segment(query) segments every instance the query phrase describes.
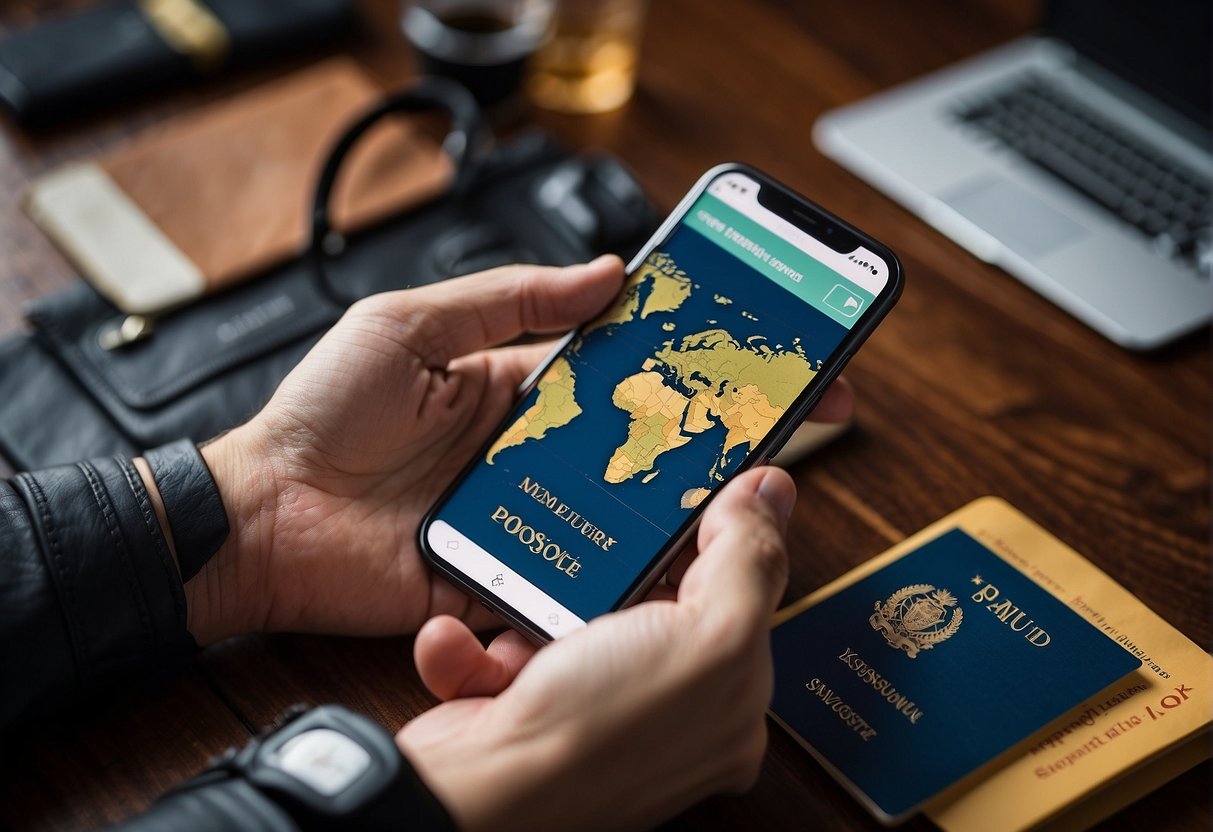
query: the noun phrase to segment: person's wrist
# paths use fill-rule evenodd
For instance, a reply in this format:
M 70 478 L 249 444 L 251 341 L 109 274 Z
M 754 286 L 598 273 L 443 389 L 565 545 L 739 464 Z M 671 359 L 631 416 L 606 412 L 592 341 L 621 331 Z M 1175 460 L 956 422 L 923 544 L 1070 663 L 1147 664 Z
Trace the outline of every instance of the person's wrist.
M 188 629 L 199 645 L 205 646 L 230 636 L 261 629 L 265 618 L 265 605 L 261 600 L 267 595 L 260 574 L 264 553 L 269 550 L 277 489 L 273 486 L 274 476 L 257 426 L 250 422 L 200 446 L 200 451 L 214 479 L 230 528 L 228 538 L 205 566 L 184 584 L 188 613 Z
M 502 722 L 488 718 L 496 703 L 487 701 L 480 712 L 466 720 L 460 715 L 445 729 L 414 731 L 408 725 L 395 737 L 398 746 L 424 782 L 452 816 L 461 832 L 505 832 L 576 825 L 565 801 L 573 795 L 559 786 L 562 776 L 570 771 L 574 743 L 567 731 L 519 731 L 517 724 L 503 728 Z M 449 703 L 438 708 L 450 708 L 464 703 Z M 417 727 L 428 718 L 423 714 Z

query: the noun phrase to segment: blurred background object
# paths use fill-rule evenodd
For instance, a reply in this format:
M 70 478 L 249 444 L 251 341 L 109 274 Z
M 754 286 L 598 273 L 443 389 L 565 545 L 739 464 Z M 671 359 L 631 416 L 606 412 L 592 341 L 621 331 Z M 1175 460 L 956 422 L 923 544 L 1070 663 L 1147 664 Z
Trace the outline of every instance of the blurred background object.
M 49 235 L 100 293 L 127 314 L 157 314 L 261 275 L 298 254 L 306 245 L 316 178 L 322 162 L 349 123 L 383 98 L 384 90 L 359 64 L 347 57 L 335 57 L 204 106 L 140 134 L 110 153 L 60 166 L 31 183 L 22 202 L 29 217 Z M 335 223 L 342 232 L 362 228 L 435 198 L 444 191 L 451 172 L 437 145 L 406 120 L 396 119 L 375 132 L 353 160 L 335 201 Z
M 422 73 L 452 78 L 469 88 L 482 106 L 491 108 L 508 101 L 519 92 L 527 62 L 548 36 L 554 0 L 407 0 L 403 10 L 402 29 L 417 52 Z
M 1211 231 L 1213 164 L 1209 133 L 1213 88 L 1211 4 L 1206 0 L 1105 0 L 1047 0 L 1038 32 L 903 86 L 825 115 L 813 130 L 817 146 L 982 259 L 998 265 L 1116 343 L 1132 349 L 1154 349 L 1205 324 L 1213 311 L 1213 241 Z
M 544 108 L 564 113 L 599 113 L 619 108 L 631 97 L 635 84 L 640 41 L 647 0 L 559 0 L 556 7 L 551 36 L 536 55 L 527 89 L 533 101 Z
M 125 0 L 91 6 L 70 13 L 53 15 L 0 39 L 0 102 L 24 127 L 45 127 L 231 67 L 246 66 L 318 46 L 348 33 L 357 18 L 353 0 Z

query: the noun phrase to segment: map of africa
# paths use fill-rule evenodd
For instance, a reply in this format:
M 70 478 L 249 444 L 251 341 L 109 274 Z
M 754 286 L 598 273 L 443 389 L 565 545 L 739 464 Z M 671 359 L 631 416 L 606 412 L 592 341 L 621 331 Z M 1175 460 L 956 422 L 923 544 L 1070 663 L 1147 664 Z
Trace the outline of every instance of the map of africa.
M 638 476 L 645 485 L 657 478 L 661 457 L 710 433 L 719 444 L 712 453 L 713 462 L 703 473 L 704 486 L 684 490 L 679 501 L 681 509 L 695 508 L 710 492 L 710 486 L 722 480 L 736 448 L 748 452 L 763 439 L 816 373 L 798 338 L 789 345 L 770 345 L 762 334 L 738 340 L 718 318 L 707 318 L 691 334 L 667 340 L 615 384 L 610 402 L 629 416 L 626 436 L 619 437 L 600 477 L 607 484 L 619 484 Z M 567 354 L 576 357 L 590 334 L 603 329 L 604 334 L 624 333 L 633 321 L 674 313 L 701 287 L 667 253 L 654 252 L 630 278 L 617 303 L 588 325 Z M 578 372 L 563 355 L 552 364 L 538 382 L 534 401 L 489 449 L 485 461 L 490 465 L 503 450 L 538 440 L 569 424 L 582 414 L 577 392 Z M 746 310 L 732 310 L 733 300 L 716 293 L 712 296 L 721 317 L 738 315 L 753 323 L 759 319 Z M 661 326 L 662 332 L 672 332 L 685 323 L 673 317 Z

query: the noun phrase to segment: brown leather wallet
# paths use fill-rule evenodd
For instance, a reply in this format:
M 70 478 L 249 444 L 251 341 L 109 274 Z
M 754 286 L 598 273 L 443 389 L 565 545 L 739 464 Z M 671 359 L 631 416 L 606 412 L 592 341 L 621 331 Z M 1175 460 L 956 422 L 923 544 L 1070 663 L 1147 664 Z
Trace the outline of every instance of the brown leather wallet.
M 92 161 L 68 165 L 36 181 L 26 194 L 26 211 L 76 264 L 98 290 L 125 312 L 151 314 L 233 285 L 299 253 L 307 243 L 309 207 L 321 163 L 349 122 L 382 96 L 382 88 L 349 59 L 338 57 L 147 131 L 113 153 Z M 335 192 L 334 221 L 342 230 L 355 230 L 442 193 L 450 175 L 449 162 L 436 143 L 407 121 L 386 123 L 360 144 Z

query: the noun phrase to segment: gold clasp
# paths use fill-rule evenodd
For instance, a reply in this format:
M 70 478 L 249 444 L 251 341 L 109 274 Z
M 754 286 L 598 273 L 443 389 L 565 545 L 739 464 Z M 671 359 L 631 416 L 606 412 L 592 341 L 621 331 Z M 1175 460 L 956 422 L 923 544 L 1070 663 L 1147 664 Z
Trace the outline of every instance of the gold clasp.
M 205 6 L 195 0 L 139 0 L 138 6 L 149 22 L 174 50 L 189 56 L 199 70 L 209 70 L 221 65 L 230 50 L 230 37 L 224 24 Z

